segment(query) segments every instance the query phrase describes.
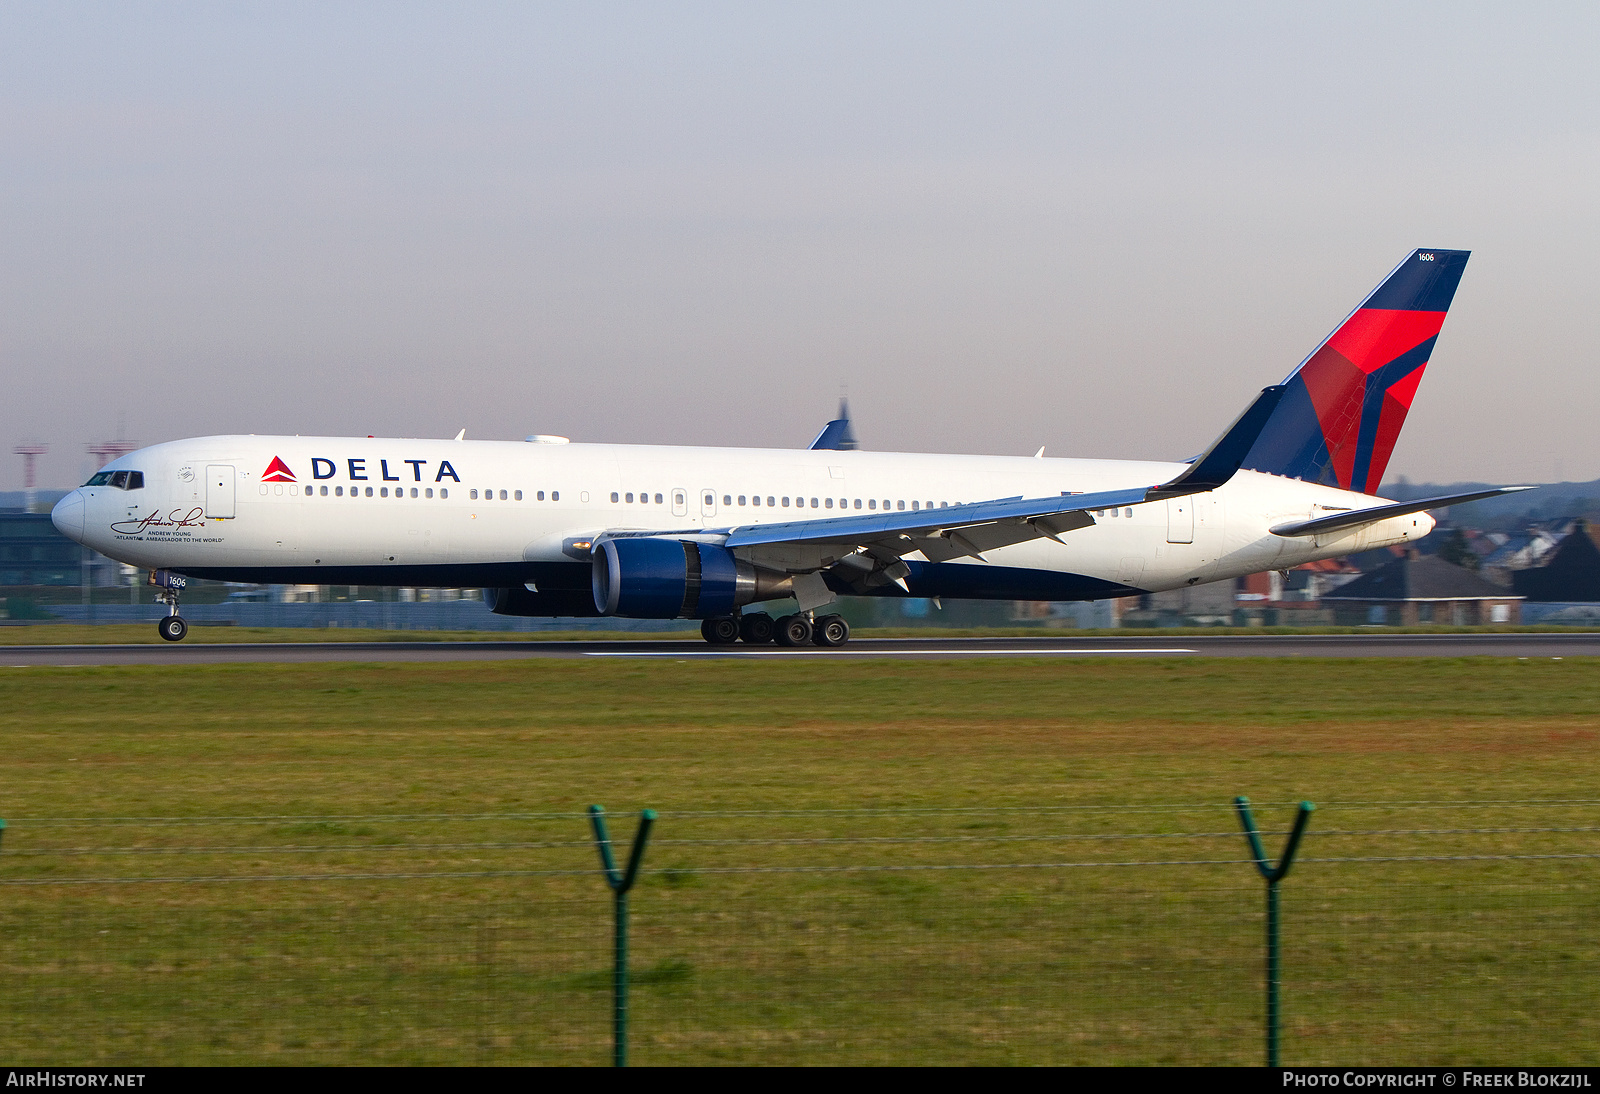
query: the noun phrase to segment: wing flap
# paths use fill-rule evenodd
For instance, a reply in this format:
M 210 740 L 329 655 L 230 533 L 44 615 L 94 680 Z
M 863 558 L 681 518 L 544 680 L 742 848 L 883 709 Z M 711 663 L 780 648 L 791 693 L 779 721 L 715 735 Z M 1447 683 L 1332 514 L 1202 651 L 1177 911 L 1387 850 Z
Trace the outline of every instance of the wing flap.
M 1013 498 L 920 510 L 735 527 L 729 531 L 725 546 L 735 548 L 782 542 L 862 543 L 894 540 L 904 536 L 931 535 L 1005 521 L 1022 521 L 1088 510 L 1143 503 L 1150 488 L 1138 488 L 1035 499 Z M 1030 528 L 1028 538 L 1042 534 Z

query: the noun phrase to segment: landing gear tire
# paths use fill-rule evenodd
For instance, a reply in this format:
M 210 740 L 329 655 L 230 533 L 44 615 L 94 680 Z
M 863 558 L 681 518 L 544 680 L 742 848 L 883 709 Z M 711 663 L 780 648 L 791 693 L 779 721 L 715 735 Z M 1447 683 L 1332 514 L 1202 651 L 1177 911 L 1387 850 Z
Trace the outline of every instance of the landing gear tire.
M 812 622 L 805 616 L 798 613 L 780 618 L 775 624 L 775 636 L 779 645 L 787 647 L 800 647 L 810 644 L 813 632 Z
M 820 647 L 841 647 L 849 640 L 850 630 L 848 623 L 839 615 L 827 615 L 816 619 L 812 639 L 813 643 Z
M 149 583 L 157 589 L 155 601 L 165 606 L 168 614 L 158 622 L 158 634 L 164 640 L 170 642 L 180 641 L 187 635 L 188 625 L 178 614 L 181 593 L 186 585 L 186 579 L 167 570 L 160 569 L 150 572 Z
M 775 630 L 774 618 L 764 612 L 743 615 L 739 621 L 739 636 L 746 644 L 764 644 L 773 641 Z
M 706 619 L 702 622 L 701 631 L 703 638 L 709 643 L 716 645 L 731 645 L 740 638 L 741 629 L 739 619 L 729 616 Z

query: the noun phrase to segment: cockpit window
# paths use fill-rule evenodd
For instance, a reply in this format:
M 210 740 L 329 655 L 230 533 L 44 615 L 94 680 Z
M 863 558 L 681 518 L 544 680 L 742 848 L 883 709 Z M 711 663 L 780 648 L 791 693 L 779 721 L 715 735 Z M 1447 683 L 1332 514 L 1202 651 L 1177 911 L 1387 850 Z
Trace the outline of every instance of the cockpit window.
M 120 470 L 122 471 L 100 471 L 92 476 L 84 486 L 110 486 L 126 490 L 133 490 L 142 489 L 144 485 L 144 477 L 141 471 Z

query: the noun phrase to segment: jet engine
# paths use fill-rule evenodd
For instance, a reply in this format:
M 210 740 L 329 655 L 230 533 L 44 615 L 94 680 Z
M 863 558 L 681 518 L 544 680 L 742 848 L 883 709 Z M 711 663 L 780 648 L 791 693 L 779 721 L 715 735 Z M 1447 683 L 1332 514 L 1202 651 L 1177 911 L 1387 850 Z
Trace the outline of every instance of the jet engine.
M 713 544 L 665 537 L 610 538 L 595 545 L 592 576 L 593 603 L 600 614 L 640 618 L 713 618 L 730 615 L 736 608 L 753 602 L 788 595 L 789 577 L 769 573 L 737 559 L 729 549 Z

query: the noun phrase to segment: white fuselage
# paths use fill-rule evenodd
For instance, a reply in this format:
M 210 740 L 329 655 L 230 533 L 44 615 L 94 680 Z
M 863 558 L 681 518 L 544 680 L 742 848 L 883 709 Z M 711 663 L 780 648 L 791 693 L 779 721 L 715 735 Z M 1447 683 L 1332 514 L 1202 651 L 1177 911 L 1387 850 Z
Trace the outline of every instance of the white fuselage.
M 1178 463 L 900 453 L 361 438 L 217 436 L 158 444 L 119 458 L 105 469 L 140 471 L 143 487 L 83 486 L 56 508 L 56 521 L 67 534 L 112 558 L 140 567 L 252 579 L 254 573 L 296 571 L 303 582 L 342 568 L 394 572 L 390 584 L 451 584 L 448 580 L 419 581 L 417 574 L 478 564 L 581 562 L 572 546 L 609 531 L 690 532 L 878 511 L 1150 486 L 1182 473 Z M 1375 497 L 1243 470 L 1220 489 L 1180 499 L 1099 511 L 1093 526 L 998 549 L 946 564 L 1076 575 L 1153 592 L 1297 564 L 1423 537 L 1434 521 L 1420 512 L 1320 537 L 1279 537 L 1271 527 L 1378 503 Z

